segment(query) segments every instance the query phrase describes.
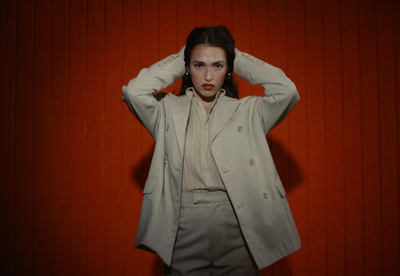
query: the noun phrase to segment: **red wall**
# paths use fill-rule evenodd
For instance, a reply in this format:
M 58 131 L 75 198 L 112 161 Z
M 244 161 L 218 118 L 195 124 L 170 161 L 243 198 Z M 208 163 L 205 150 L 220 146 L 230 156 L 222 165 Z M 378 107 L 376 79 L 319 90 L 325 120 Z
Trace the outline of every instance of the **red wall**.
M 223 24 L 230 28 L 240 50 L 250 53 L 283 69 L 297 85 L 302 99 L 289 117 L 269 137 L 277 165 L 288 193 L 289 200 L 303 243 L 301 250 L 263 271 L 262 275 L 400 275 L 399 204 L 400 71 L 400 1 L 394 0 L 250 0 L 141 0 L 61 0 L 3 0 L 0 5 L 0 87 L 1 91 L 0 112 L 1 133 L 0 154 L 1 169 L 0 248 L 0 268 L 9 275 L 159 275 L 163 266 L 153 255 L 133 248 L 142 196 L 141 192 L 147 173 L 154 144 L 147 132 L 130 113 L 121 99 L 121 86 L 137 74 L 140 69 L 178 50 L 184 43 L 185 37 L 194 26 Z M 242 96 L 263 93 L 260 89 L 239 81 Z

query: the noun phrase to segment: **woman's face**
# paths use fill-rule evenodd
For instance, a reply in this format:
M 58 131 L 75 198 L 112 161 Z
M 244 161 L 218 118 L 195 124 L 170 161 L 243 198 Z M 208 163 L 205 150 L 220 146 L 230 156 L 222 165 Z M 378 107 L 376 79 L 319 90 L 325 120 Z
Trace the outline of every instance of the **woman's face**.
M 203 101 L 209 102 L 214 100 L 216 94 L 220 91 L 225 79 L 227 72 L 227 64 L 225 51 L 221 48 L 204 44 L 198 44 L 192 50 L 189 70 L 194 87 L 196 92 Z

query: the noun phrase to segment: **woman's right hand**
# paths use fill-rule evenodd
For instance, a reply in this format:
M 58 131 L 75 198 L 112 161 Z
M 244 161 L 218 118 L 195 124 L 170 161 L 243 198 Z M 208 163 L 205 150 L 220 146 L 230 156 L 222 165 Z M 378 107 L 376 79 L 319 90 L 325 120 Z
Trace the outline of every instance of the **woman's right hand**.
M 241 51 L 237 48 L 235 48 L 235 52 L 236 58 L 239 54 L 240 56 Z

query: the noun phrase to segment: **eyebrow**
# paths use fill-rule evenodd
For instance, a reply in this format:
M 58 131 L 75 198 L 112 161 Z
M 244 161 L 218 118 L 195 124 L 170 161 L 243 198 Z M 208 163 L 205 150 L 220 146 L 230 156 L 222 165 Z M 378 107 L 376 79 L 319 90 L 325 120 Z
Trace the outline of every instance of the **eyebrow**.
M 216 61 L 212 63 L 212 65 L 221 64 L 221 63 L 225 63 L 225 61 L 223 60 L 219 60 L 221 61 Z M 195 60 L 191 61 L 194 63 L 198 63 L 203 64 L 206 62 Z

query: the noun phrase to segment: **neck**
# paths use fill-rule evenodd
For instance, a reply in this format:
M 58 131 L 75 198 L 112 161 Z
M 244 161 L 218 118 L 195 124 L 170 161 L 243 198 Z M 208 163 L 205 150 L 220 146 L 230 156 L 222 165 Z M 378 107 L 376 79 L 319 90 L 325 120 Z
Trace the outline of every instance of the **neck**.
M 213 103 L 213 101 L 209 102 L 204 101 L 201 99 L 200 98 L 203 107 L 204 107 L 205 110 L 207 114 L 208 114 Z

